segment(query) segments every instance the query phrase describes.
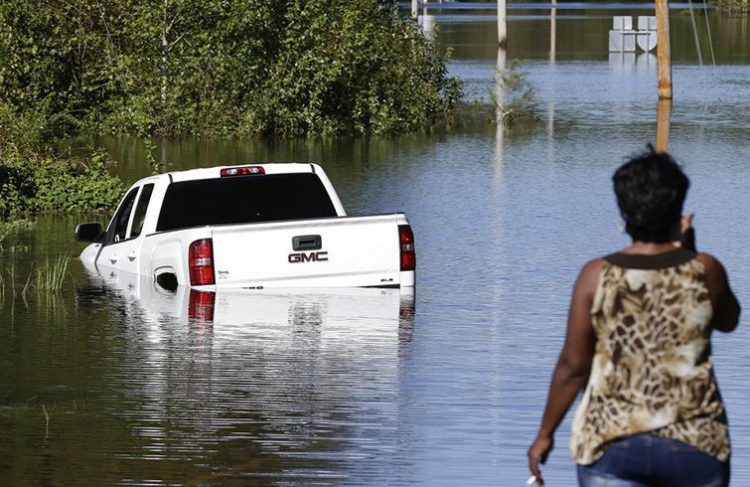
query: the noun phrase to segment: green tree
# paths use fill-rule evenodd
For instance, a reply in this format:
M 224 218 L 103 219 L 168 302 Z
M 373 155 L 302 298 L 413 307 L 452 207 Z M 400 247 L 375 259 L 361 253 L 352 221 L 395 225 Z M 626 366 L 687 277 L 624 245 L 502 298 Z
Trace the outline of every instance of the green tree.
M 397 132 L 425 127 L 448 115 L 460 97 L 460 82 L 447 76 L 444 59 L 414 24 L 400 17 L 393 3 L 364 0 L 127 0 L 116 2 L 78 0 L 71 2 L 6 0 L 0 9 L 0 96 L 19 111 L 34 110 L 46 114 L 55 133 L 67 134 L 77 129 L 136 134 L 223 134 L 252 133 L 275 134 Z
M 273 133 L 287 133 L 389 132 L 406 131 L 428 126 L 437 118 L 450 112 L 460 95 L 459 81 L 448 77 L 444 61 L 413 23 L 400 18 L 396 10 L 369 0 L 352 0 L 345 2 L 319 0 L 294 2 L 285 15 L 285 32 L 269 78 L 260 91 L 266 101 L 257 130 Z

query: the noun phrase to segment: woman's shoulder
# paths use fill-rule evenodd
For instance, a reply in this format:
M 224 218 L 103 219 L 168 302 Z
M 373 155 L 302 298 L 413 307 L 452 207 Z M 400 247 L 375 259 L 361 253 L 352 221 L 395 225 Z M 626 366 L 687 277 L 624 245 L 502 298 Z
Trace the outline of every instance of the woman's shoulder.
M 576 284 L 576 288 L 579 288 L 584 294 L 593 295 L 596 290 L 601 272 L 606 262 L 605 258 L 600 257 L 587 261 L 581 269 Z
M 709 253 L 703 252 L 697 252 L 697 258 L 706 266 L 720 266 L 722 265 L 718 258 L 713 255 Z
M 709 279 L 712 277 L 717 278 L 721 278 L 726 276 L 726 271 L 722 263 L 716 257 L 711 254 L 703 252 L 697 253 L 697 258 L 703 265 L 705 269 L 706 274 Z
M 581 270 L 581 274 L 598 274 L 602 269 L 606 262 L 606 257 L 599 257 L 592 259 L 587 262 L 582 266 Z

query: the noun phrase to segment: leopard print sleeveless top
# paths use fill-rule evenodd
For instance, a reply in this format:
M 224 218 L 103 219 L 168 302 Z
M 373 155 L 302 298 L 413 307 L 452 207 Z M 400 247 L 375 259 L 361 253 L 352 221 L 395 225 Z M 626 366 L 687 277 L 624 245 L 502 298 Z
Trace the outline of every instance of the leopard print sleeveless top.
M 576 463 L 587 465 L 596 461 L 605 451 L 609 442 L 621 437 L 645 432 L 687 443 L 722 461 L 729 459 L 730 447 L 725 410 L 713 372 L 710 344 L 712 309 L 704 277 L 705 269 L 695 253 L 681 249 L 656 255 L 615 254 L 605 257 L 591 312 L 596 344 L 589 380 L 574 417 L 571 440 L 571 455 Z

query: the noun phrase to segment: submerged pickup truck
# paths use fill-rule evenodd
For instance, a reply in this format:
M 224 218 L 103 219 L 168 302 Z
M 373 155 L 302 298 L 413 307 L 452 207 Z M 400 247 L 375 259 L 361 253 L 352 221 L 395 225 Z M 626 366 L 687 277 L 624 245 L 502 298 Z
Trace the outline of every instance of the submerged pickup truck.
M 357 217 L 348 217 L 330 181 L 320 166 L 313 164 L 263 164 L 246 166 L 226 166 L 167 173 L 142 179 L 127 190 L 105 232 L 99 223 L 79 224 L 75 232 L 77 240 L 92 242 L 81 253 L 82 262 L 100 272 L 121 273 L 152 279 L 166 289 L 188 286 L 197 290 L 210 291 L 222 288 L 256 289 L 286 287 L 414 287 L 416 261 L 413 232 L 404 213 Z

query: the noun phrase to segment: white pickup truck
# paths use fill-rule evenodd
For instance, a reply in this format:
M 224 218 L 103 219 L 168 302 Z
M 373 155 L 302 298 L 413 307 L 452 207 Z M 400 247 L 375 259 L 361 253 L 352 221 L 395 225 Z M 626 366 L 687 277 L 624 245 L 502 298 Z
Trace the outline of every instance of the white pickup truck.
M 142 179 L 127 190 L 105 232 L 99 223 L 80 224 L 76 229 L 76 239 L 91 242 L 82 252 L 81 259 L 89 267 L 93 266 L 101 272 L 120 273 L 152 279 L 168 290 L 187 285 L 202 291 L 230 288 L 258 289 L 284 287 L 414 287 L 416 261 L 413 232 L 404 213 L 348 218 L 330 181 L 320 166 L 313 164 L 261 164 L 246 166 L 226 166 L 167 173 Z

